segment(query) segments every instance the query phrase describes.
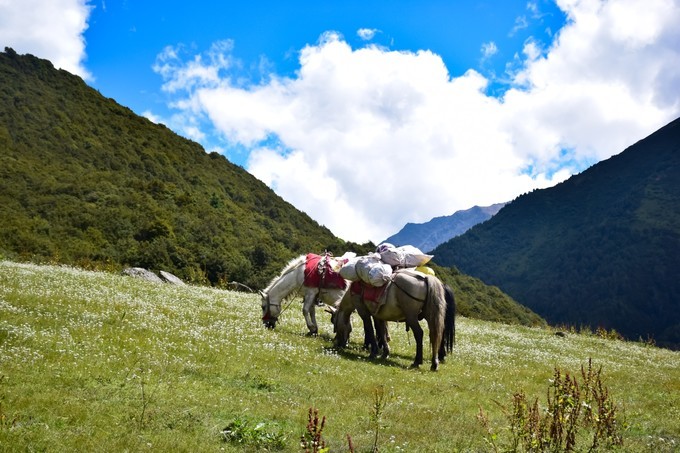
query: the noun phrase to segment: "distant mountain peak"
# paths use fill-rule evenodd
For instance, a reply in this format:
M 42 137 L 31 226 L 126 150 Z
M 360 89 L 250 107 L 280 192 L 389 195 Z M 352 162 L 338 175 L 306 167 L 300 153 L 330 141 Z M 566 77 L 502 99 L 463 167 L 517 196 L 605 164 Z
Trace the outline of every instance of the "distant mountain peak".
M 449 240 L 464 233 L 470 228 L 489 219 L 508 203 L 498 203 L 490 206 L 477 206 L 464 210 L 457 211 L 452 215 L 436 217 L 425 223 L 407 223 L 399 232 L 383 241 L 399 246 L 404 245 L 413 245 L 423 251 L 428 251 Z

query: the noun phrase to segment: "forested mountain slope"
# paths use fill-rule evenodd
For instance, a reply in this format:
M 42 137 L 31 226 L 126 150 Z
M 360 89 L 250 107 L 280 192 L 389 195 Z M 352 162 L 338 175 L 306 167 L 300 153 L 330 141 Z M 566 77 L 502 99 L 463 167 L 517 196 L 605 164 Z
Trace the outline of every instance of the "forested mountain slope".
M 167 270 L 187 280 L 199 282 L 239 281 L 252 287 L 261 287 L 293 256 L 311 251 L 319 253 L 327 250 L 339 254 L 358 245 L 346 243 L 272 192 L 267 186 L 217 153 L 206 153 L 201 146 L 139 116 L 89 87 L 78 77 L 54 68 L 50 62 L 29 55 L 21 56 L 8 49 L 0 57 L 0 250 L 24 258 L 49 260 L 72 264 L 109 263 Z
M 660 344 L 676 347 L 680 346 L 680 118 L 618 154 L 552 188 L 532 192 L 519 197 L 488 221 L 433 250 L 437 264 L 447 266 L 456 265 L 461 271 L 495 285 L 551 322 L 614 329 L 631 339 L 652 337 Z

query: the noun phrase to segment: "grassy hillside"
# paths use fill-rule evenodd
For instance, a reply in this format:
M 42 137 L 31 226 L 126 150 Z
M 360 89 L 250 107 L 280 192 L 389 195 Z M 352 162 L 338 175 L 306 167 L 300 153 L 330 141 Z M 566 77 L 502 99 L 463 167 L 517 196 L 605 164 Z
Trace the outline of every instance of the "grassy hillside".
M 510 447 L 510 421 L 501 408 L 512 409 L 513 395 L 522 394 L 546 408 L 546 392 L 558 371 L 580 376 L 581 366 L 602 367 L 601 377 L 617 410 L 616 424 L 626 451 L 676 451 L 680 441 L 680 353 L 643 345 L 569 333 L 559 336 L 552 329 L 511 326 L 459 317 L 455 351 L 437 372 L 407 369 L 414 355 L 414 343 L 400 327 L 392 323 L 392 357 L 385 362 L 369 362 L 357 336 L 345 353 L 332 349 L 327 318 L 320 319 L 321 337 L 308 337 L 298 302 L 285 312 L 276 331 L 262 328 L 257 296 L 204 287 L 160 285 L 108 273 L 83 271 L 68 267 L 0 263 L 0 451 L 300 451 L 300 437 L 305 433 L 310 406 L 327 418 L 321 435 L 333 451 L 348 451 L 347 433 L 357 452 L 370 451 L 374 443 L 384 452 L 413 451 L 493 451 L 493 443 L 501 449 Z M 584 427 L 577 435 L 580 446 L 588 445 L 592 431 Z
M 680 118 L 615 156 L 552 188 L 534 191 L 516 199 L 488 221 L 436 248 L 434 252 L 437 263 L 446 266 L 456 265 L 462 272 L 482 279 L 485 283 L 495 285 L 552 323 L 564 323 L 614 329 L 632 339 L 652 337 L 660 344 L 680 348 L 680 203 Z

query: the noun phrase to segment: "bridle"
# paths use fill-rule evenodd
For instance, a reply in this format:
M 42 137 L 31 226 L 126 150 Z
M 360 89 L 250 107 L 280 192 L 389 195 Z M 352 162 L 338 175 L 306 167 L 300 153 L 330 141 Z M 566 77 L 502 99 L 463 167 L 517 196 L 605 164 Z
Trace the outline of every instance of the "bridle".
M 265 321 L 272 319 L 276 319 L 270 316 L 271 306 L 279 307 L 279 313 L 281 313 L 280 306 L 280 302 L 278 303 L 272 303 L 270 299 L 270 297 L 268 293 L 261 293 L 264 295 L 264 299 L 266 303 L 265 306 L 265 310 L 263 315 L 262 320 Z
M 262 318 L 263 321 L 272 320 L 278 319 L 278 317 L 274 318 L 270 316 L 270 307 L 279 307 L 279 318 L 282 313 L 290 307 L 294 299 L 290 299 L 286 305 L 281 308 L 281 303 L 279 302 L 275 303 L 271 301 L 268 293 L 264 293 L 265 295 L 265 299 L 266 303 L 265 307 L 266 309 L 264 314 Z

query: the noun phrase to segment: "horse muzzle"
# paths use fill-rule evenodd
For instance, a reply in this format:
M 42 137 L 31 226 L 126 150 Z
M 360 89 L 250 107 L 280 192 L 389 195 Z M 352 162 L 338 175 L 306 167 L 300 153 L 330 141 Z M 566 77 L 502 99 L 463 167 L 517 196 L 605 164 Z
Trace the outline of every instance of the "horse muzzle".
M 262 319 L 262 321 L 265 327 L 269 329 L 274 329 L 276 325 L 278 318 L 272 317 L 267 314 Z

